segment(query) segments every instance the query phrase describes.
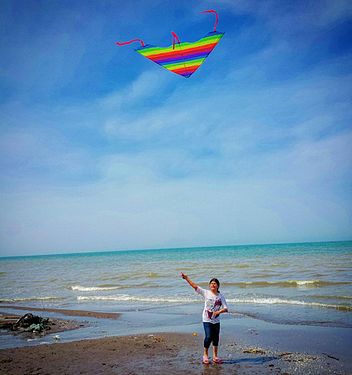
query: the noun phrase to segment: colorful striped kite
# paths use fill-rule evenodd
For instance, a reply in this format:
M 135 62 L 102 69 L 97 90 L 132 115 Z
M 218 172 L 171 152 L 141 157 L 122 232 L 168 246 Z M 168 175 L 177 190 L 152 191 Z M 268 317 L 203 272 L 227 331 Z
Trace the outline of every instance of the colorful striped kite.
M 214 13 L 216 17 L 213 31 L 208 33 L 206 36 L 197 41 L 192 43 L 186 42 L 181 42 L 176 34 L 172 31 L 172 45 L 168 47 L 159 47 L 151 45 L 145 45 L 142 39 L 136 39 L 126 42 L 116 42 L 118 46 L 129 44 L 137 41 L 141 43 L 141 47 L 135 50 L 140 54 L 172 72 L 180 75 L 186 78 L 190 77 L 202 64 L 218 43 L 224 34 L 224 33 L 215 31 L 218 23 L 218 16 L 216 10 L 206 10 L 201 13 Z

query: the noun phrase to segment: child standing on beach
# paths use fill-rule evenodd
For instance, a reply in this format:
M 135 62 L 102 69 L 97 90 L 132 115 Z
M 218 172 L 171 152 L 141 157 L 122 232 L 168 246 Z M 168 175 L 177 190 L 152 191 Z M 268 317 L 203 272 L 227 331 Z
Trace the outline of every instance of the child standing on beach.
M 200 287 L 191 280 L 188 276 L 181 272 L 181 277 L 187 281 L 190 286 L 194 288 L 196 292 L 204 297 L 205 302 L 203 312 L 203 324 L 205 333 L 203 363 L 205 364 L 209 364 L 209 356 L 208 352 L 211 342 L 213 345 L 213 363 L 222 363 L 218 356 L 218 350 L 220 327 L 220 314 L 228 312 L 228 306 L 225 297 L 219 292 L 220 283 L 218 279 L 214 278 L 209 281 L 209 290 L 206 290 Z

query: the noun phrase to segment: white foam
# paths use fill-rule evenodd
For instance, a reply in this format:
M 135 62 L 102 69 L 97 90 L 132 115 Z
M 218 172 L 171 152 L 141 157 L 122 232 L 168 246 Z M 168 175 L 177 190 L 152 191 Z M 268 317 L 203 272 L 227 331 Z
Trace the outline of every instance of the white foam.
M 289 282 L 294 283 L 295 283 L 300 286 L 307 285 L 312 285 L 322 283 L 318 280 L 294 280 Z
M 232 282 L 224 282 L 223 285 L 231 286 L 246 287 L 321 287 L 341 285 L 347 285 L 352 284 L 352 282 L 346 281 L 335 281 L 313 280 L 281 280 L 269 281 L 263 280 L 265 281 L 254 281 Z
M 77 299 L 79 301 L 120 301 L 139 302 L 162 303 L 181 303 L 200 302 L 196 299 L 175 297 L 144 297 L 134 296 L 123 294 L 124 295 L 106 296 L 78 296 Z
M 255 304 L 260 304 L 271 305 L 280 304 L 284 305 L 286 304 L 291 305 L 314 306 L 314 307 L 331 308 L 352 311 L 352 306 L 339 305 L 319 303 L 320 302 L 308 302 L 296 300 L 291 300 L 272 297 L 273 298 L 241 298 L 227 299 L 228 302 L 232 303 Z
M 95 291 L 101 291 L 112 290 L 121 289 L 121 287 L 120 286 L 106 287 L 86 287 L 78 285 L 75 285 L 70 287 L 70 289 L 74 291 L 86 292 Z

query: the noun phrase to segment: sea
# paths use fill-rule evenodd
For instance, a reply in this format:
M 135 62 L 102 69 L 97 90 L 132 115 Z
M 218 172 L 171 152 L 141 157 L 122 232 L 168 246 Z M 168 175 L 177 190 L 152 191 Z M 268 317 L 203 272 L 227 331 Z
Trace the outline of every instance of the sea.
M 221 281 L 220 291 L 226 297 L 232 316 L 248 316 L 254 319 L 285 325 L 320 326 L 352 328 L 352 241 L 342 242 L 330 242 L 247 245 L 119 251 L 12 257 L 0 257 L 0 308 L 5 305 L 87 310 L 125 313 L 132 312 L 143 320 L 141 314 L 146 311 L 165 312 L 166 321 L 173 321 L 173 312 L 184 321 L 194 321 L 200 318 L 203 305 L 201 298 L 180 276 L 180 272 L 187 274 L 192 280 L 203 288 L 207 288 L 210 279 L 216 277 Z

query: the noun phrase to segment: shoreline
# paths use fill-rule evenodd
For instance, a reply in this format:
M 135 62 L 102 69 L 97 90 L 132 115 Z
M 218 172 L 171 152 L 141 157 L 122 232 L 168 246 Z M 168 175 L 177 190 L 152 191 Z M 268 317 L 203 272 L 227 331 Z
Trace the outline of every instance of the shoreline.
M 30 307 L 14 305 L 1 305 L 0 303 L 0 308 L 21 310 L 28 311 L 48 312 L 57 313 L 64 315 L 70 316 L 87 317 L 102 319 L 117 319 L 122 315 L 119 313 L 114 313 L 100 312 L 83 310 L 69 309 L 47 308 Z
M 83 374 L 101 373 L 108 374 L 137 374 L 150 373 L 163 375 L 188 374 L 194 375 L 202 373 L 211 374 L 285 374 L 301 374 L 305 373 L 316 374 L 350 374 L 351 368 L 345 367 L 338 358 L 331 356 L 326 353 L 318 355 L 304 353 L 276 351 L 265 348 L 244 346 L 235 342 L 223 341 L 220 346 L 220 355 L 223 359 L 223 364 L 219 365 L 214 364 L 206 365 L 201 364 L 203 340 L 202 336 L 197 334 L 171 333 L 146 334 L 83 340 L 65 343 L 44 344 L 32 347 L 26 347 L 0 350 L 0 369 L 2 373 L 21 374 Z

